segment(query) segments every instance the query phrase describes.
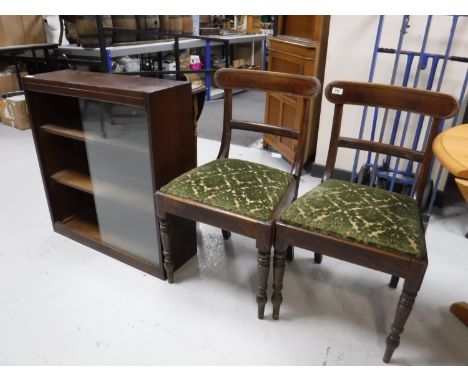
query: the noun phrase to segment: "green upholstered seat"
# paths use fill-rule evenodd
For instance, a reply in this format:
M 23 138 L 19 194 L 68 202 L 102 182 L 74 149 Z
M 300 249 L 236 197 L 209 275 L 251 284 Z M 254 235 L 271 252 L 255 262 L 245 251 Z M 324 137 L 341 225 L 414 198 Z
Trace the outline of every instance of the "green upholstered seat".
M 289 173 L 256 163 L 234 159 L 218 159 L 194 169 L 180 176 L 161 188 L 163 192 L 181 197 L 264 221 L 268 221 L 272 216 L 282 197 L 293 180 L 293 176 Z
M 426 259 L 426 248 L 420 213 L 415 200 L 403 195 L 379 189 L 339 180 L 327 180 L 291 204 L 283 213 L 280 220 L 285 223 L 319 233 L 383 249 L 392 253 L 398 253 L 422 259 Z

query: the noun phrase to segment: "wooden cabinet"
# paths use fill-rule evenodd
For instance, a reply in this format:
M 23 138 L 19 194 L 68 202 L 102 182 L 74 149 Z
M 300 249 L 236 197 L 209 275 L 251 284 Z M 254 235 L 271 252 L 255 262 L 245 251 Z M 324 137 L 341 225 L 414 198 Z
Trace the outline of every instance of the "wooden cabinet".
M 329 22 L 329 16 L 279 16 L 279 32 L 278 36 L 271 38 L 269 50 L 268 69 L 272 71 L 314 76 L 323 82 Z M 303 100 L 294 97 L 268 93 L 266 98 L 265 123 L 299 129 L 300 118 L 303 108 Z M 304 159 L 304 163 L 315 157 L 320 111 L 321 95 L 311 104 L 309 112 L 312 116 L 308 128 Z M 264 134 L 264 146 L 269 146 L 281 153 L 288 161 L 293 162 L 296 140 Z
M 54 230 L 62 234 L 160 278 L 165 278 L 154 195 L 155 191 L 177 176 L 196 166 L 196 156 L 190 83 L 65 70 L 25 78 L 24 86 L 32 121 L 33 134 Z M 196 253 L 195 223 L 183 219 L 175 218 L 174 243 L 184 255 L 179 260 L 178 267 Z

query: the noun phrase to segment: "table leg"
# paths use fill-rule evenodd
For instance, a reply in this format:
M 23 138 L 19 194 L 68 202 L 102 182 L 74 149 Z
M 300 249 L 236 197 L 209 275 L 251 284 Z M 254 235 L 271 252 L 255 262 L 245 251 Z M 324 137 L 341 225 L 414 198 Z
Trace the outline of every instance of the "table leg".
M 450 306 L 450 311 L 467 326 L 468 326 L 468 302 L 459 302 L 452 304 L 451 308 Z

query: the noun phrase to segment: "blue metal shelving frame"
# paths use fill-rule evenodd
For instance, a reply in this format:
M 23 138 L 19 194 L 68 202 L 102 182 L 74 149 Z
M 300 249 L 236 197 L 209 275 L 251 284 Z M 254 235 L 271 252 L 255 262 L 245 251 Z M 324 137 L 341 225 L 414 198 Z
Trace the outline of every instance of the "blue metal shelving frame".
M 409 87 L 409 79 L 412 73 L 412 68 L 416 59 L 418 61 L 412 88 L 420 87 L 420 76 L 422 71 L 429 68 L 428 79 L 423 89 L 440 91 L 446 71 L 448 61 L 454 61 L 468 63 L 468 57 L 451 56 L 451 52 L 457 26 L 460 16 L 456 15 L 452 16 L 452 22 L 446 47 L 444 54 L 427 53 L 426 50 L 432 23 L 434 17 L 428 15 L 420 51 L 407 51 L 402 49 L 405 36 L 410 26 L 410 15 L 403 15 L 402 21 L 396 50 L 380 47 L 380 43 L 384 24 L 385 16 L 379 17 L 368 81 L 373 83 L 379 53 L 395 54 L 390 84 L 396 84 L 398 70 L 402 57 L 406 57 L 406 61 L 402 79 L 398 85 Z M 372 160 L 373 154 L 369 151 L 364 166 L 369 172 L 371 185 L 381 185 L 385 182 L 385 187 L 391 191 L 395 191 L 397 185 L 411 196 L 414 196 L 415 175 L 419 170 L 419 164 L 414 172 L 414 164 L 411 160 L 401 169 L 399 157 L 392 161 L 392 156 L 385 156 L 382 160 L 377 152 Z M 402 115 L 401 111 L 396 111 L 388 142 L 395 145 L 399 133 L 401 134 L 398 144 L 403 147 L 407 141 L 408 130 L 412 113 L 407 113 L 401 130 Z M 423 147 L 426 145 L 428 128 L 424 115 L 418 115 L 414 138 L 411 144 L 412 149 L 417 149 L 421 144 L 421 137 L 424 136 Z M 442 172 L 440 167 L 434 182 L 430 199 L 425 212 L 426 217 L 430 216 L 435 199 Z M 380 110 L 376 107 L 374 111 L 370 133 L 370 140 L 375 141 L 376 137 Z M 383 142 L 386 136 L 389 109 L 385 109 L 379 133 L 378 141 Z M 364 106 L 359 129 L 359 138 L 362 139 L 366 130 L 368 108 Z M 355 181 L 357 176 L 357 168 L 361 151 L 356 149 L 351 176 L 351 181 Z M 461 105 L 467 95 L 468 73 L 468 68 L 467 70 L 459 98 Z M 457 123 L 458 116 L 452 120 L 451 127 Z M 433 88 L 437 78 L 437 87 Z M 439 71 L 440 62 L 442 66 Z

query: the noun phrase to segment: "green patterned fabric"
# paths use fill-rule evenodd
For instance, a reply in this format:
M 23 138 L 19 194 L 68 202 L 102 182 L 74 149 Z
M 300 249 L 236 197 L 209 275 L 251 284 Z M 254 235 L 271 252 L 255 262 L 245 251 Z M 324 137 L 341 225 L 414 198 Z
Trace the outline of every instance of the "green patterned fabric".
M 336 180 L 328 180 L 312 190 L 291 204 L 282 214 L 281 221 L 291 225 L 327 235 L 383 249 L 393 253 L 403 254 L 421 259 L 426 259 L 426 248 L 420 213 L 415 200 L 403 195 L 379 189 L 348 182 Z
M 293 180 L 293 176 L 289 173 L 259 164 L 241 160 L 231 159 L 219 159 L 194 169 L 180 176 L 161 188 L 163 192 L 192 200 L 264 221 L 270 220 L 282 197 Z

